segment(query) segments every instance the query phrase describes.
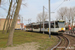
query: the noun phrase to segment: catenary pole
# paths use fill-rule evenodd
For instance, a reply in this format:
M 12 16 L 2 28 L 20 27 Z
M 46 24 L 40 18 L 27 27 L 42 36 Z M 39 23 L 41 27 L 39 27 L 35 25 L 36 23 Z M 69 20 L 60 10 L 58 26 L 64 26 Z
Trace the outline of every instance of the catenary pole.
M 49 38 L 51 38 L 51 21 L 50 10 L 50 0 L 49 1 Z M 65 1 L 67 0 L 63 0 Z
M 23 29 L 23 16 L 22 18 L 22 31 Z
M 44 33 L 44 5 L 43 7 L 43 35 Z
M 51 22 L 50 11 L 50 0 L 49 1 L 49 38 L 51 38 L 51 28 L 50 25 L 51 27 Z

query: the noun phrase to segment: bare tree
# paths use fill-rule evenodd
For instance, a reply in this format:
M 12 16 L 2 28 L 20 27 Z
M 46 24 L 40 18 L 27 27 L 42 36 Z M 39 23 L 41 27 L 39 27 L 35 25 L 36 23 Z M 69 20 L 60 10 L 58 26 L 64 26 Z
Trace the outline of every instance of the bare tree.
M 69 26 L 72 18 L 72 8 L 69 9 L 67 9 L 67 11 L 66 16 L 68 17 L 66 17 L 69 22 Z
M 42 21 L 42 14 L 40 12 L 37 17 L 37 21 L 40 22 Z
M 12 0 L 11 0 L 8 12 L 6 19 L 4 23 L 3 29 L 2 33 L 4 33 L 4 29 L 5 29 L 6 22 L 9 18 L 10 13 L 12 4 Z M 8 22 L 9 22 L 9 21 L 8 20 Z M 7 24 L 7 26 L 8 26 L 8 25 Z
M 12 6 L 13 1 L 11 0 L 9 10 L 9 12 L 7 16 L 8 16 L 7 21 L 6 29 L 6 33 L 8 33 L 8 31 L 10 24 L 10 20 L 9 22 L 10 18 L 11 15 L 10 14 Z
M 68 21 L 69 21 L 69 24 L 68 25 L 71 25 L 72 29 L 73 29 L 73 22 L 75 17 L 75 7 L 74 8 L 68 8 L 66 12 L 66 17 L 65 18 L 67 18 Z M 71 23 L 72 22 L 72 23 Z M 72 24 L 72 25 L 71 24 Z
M 8 22 L 7 27 L 6 31 L 7 30 L 6 34 L 7 33 L 10 31 L 10 27 L 13 19 L 12 20 L 16 7 L 16 2 L 14 2 L 14 3 L 11 10 L 11 15 L 10 13 Z M 10 17 L 11 17 L 11 18 L 10 19 Z
M 43 20 L 43 13 L 39 13 L 37 16 L 37 22 L 42 22 Z M 44 17 L 44 21 L 46 21 L 48 19 L 48 15 L 45 11 Z
M 73 26 L 75 15 L 75 7 L 73 7 L 71 11 L 71 15 L 72 19 L 71 18 L 72 22 L 72 29 L 73 31 Z
M 73 7 L 73 12 L 74 16 L 73 19 L 75 22 L 75 7 Z
M 16 3 L 12 4 L 12 2 L 11 1 L 13 1 L 13 2 L 17 2 L 18 0 L 12 0 L 10 1 L 10 0 L 9 1 L 10 2 L 10 6 L 9 7 L 8 13 L 5 22 L 4 22 L 3 30 L 2 33 L 4 33 L 4 31 L 6 27 L 6 33 L 8 33 L 10 31 L 11 22 L 13 22 L 11 20 L 14 14 L 15 9 L 17 4 Z M 21 4 L 25 6 L 27 6 L 25 4 Z M 11 16 L 11 19 L 10 19 Z M 13 5 L 13 6 L 12 5 Z
M 17 20 L 19 12 L 21 6 L 22 0 L 17 0 L 17 6 L 15 11 L 13 20 L 11 26 L 8 39 L 7 45 L 13 45 L 13 35 L 15 27 Z
M 64 15 L 66 14 L 67 8 L 68 7 L 63 7 L 59 9 L 58 12 L 58 13 L 60 17 L 58 18 L 62 18 L 60 19 L 64 20 Z

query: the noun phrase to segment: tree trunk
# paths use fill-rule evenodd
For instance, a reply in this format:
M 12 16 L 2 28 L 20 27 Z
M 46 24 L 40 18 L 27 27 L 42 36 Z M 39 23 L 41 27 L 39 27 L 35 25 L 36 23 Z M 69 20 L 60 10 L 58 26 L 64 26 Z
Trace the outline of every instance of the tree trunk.
M 10 15 L 8 21 L 6 28 L 7 27 L 6 32 L 7 34 L 10 30 L 9 31 L 10 27 Z
M 8 33 L 8 31 L 10 24 L 9 19 L 10 21 L 10 15 L 12 4 L 13 1 L 11 0 L 10 5 L 10 10 L 7 22 L 6 29 L 6 33 Z
M 11 45 L 9 46 L 13 45 L 13 35 L 15 27 L 17 20 L 19 12 L 21 6 L 22 0 L 18 0 L 17 5 L 14 16 L 12 23 L 10 30 L 8 39 L 7 44 L 7 45 Z
M 7 31 L 8 33 L 10 30 L 10 29 L 12 22 L 13 18 L 12 20 L 14 13 L 14 11 L 16 7 L 15 6 L 16 3 L 14 3 L 12 13 L 10 16 L 10 18 L 11 16 L 10 21 Z M 14 9 L 14 7 L 15 7 L 15 8 Z
M 12 0 L 11 0 L 9 8 L 8 14 L 5 20 L 2 33 L 4 33 L 5 26 L 6 24 L 7 19 L 8 20 L 10 13 L 12 4 Z
M 12 18 L 12 14 L 10 20 L 10 21 L 8 25 L 7 33 L 9 33 L 11 25 L 13 19 Z

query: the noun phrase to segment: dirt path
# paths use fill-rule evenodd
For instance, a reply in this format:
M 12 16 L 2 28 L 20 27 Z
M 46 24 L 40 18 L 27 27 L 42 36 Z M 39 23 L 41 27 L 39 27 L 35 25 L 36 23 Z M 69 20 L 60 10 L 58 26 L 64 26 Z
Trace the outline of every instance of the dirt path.
M 14 46 L 16 47 L 11 47 L 1 48 L 0 50 L 37 50 L 39 46 L 38 43 L 34 42 L 30 43 L 26 43 L 21 45 Z

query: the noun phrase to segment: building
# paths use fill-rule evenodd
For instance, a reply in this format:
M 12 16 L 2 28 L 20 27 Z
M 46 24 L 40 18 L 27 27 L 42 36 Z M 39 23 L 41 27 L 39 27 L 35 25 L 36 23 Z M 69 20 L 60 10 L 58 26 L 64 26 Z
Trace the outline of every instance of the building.
M 3 30 L 3 28 L 5 20 L 4 18 L 0 18 L 0 30 Z M 15 29 L 20 29 L 20 19 L 18 19 L 16 23 Z M 11 21 L 12 21 L 12 20 L 11 19 Z M 7 22 L 6 21 L 6 23 L 7 23 Z M 6 25 L 5 24 L 5 26 L 6 26 Z M 5 28 L 6 30 L 6 27 Z

